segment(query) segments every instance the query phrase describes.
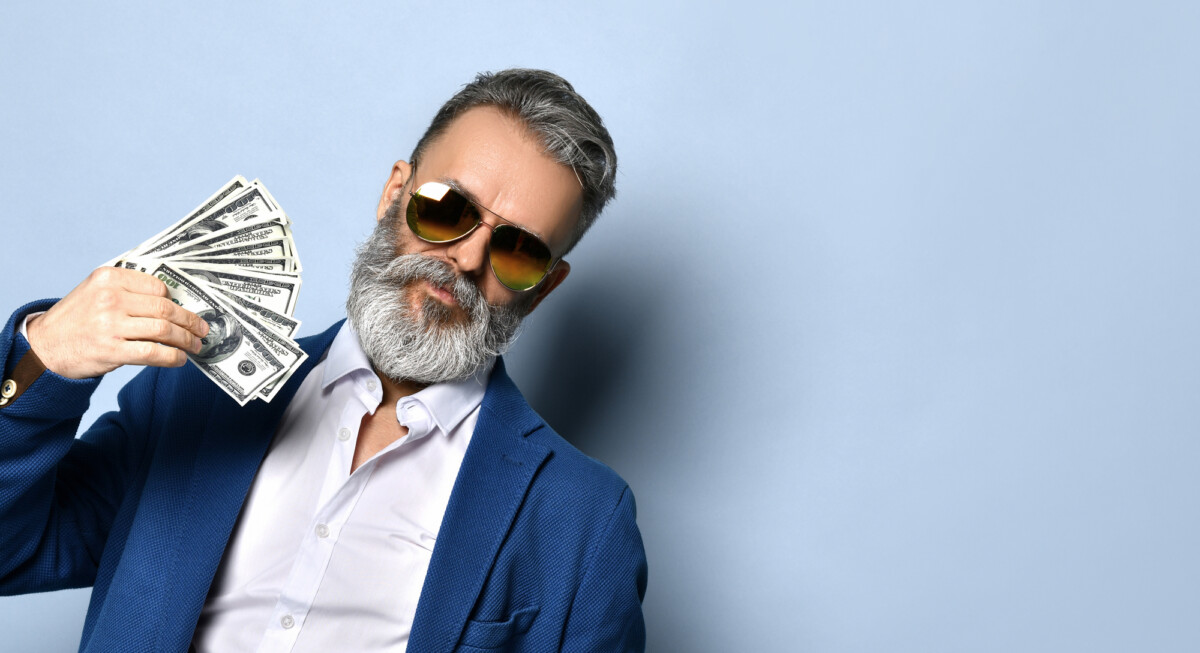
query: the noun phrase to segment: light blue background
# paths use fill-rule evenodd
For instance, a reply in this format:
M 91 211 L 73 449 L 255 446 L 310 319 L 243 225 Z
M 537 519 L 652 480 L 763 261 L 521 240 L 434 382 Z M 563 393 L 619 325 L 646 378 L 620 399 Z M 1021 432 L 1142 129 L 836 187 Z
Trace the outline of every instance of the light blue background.
M 550 68 L 571 79 L 607 120 L 620 154 L 619 198 L 573 256 L 572 277 L 534 316 L 509 361 L 533 405 L 577 445 L 616 468 L 634 487 L 651 570 L 645 608 L 652 651 L 1192 651 L 1200 649 L 1200 355 L 1198 175 L 1200 171 L 1200 9 L 1188 2 L 1015 2 L 647 3 L 623 0 L 601 4 L 536 2 L 117 4 L 8 3 L 0 15 L 0 307 L 66 293 L 95 266 L 176 220 L 236 172 L 263 179 L 293 218 L 306 272 L 298 314 L 310 335 L 340 317 L 353 245 L 367 234 L 390 163 L 407 154 L 438 105 L 477 71 L 518 65 Z M 0 600 L 5 651 L 68 651 L 77 646 L 87 594 L 84 590 Z M 130 370 L 104 381 L 87 420 L 110 406 Z

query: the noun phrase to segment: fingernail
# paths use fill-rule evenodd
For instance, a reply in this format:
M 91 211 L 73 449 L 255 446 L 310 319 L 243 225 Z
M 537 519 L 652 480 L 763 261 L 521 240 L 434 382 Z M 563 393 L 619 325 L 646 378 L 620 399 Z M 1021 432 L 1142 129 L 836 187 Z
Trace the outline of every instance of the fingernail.
M 193 353 L 199 353 L 202 347 L 202 342 L 200 338 L 195 338 L 194 336 L 194 341 L 192 347 Z
M 202 326 L 203 336 L 207 336 L 210 330 L 210 327 L 207 321 L 202 320 Z

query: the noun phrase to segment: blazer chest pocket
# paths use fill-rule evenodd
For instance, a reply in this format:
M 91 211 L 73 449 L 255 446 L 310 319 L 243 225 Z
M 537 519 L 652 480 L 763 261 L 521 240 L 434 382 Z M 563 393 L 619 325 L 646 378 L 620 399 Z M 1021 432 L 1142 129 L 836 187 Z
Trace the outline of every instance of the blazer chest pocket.
M 535 606 L 520 609 L 513 613 L 506 621 L 482 621 L 468 620 L 460 641 L 460 646 L 466 647 L 470 650 L 501 650 L 512 640 L 528 631 L 539 609 Z

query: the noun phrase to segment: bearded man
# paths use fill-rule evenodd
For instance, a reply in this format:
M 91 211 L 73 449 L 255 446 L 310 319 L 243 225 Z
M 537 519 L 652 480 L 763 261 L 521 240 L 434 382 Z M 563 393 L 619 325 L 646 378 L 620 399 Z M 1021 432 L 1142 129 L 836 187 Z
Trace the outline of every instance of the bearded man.
M 108 267 L 97 271 L 60 301 L 36 302 L 16 311 L 0 335 L 6 393 L 0 408 L 0 592 L 11 594 L 93 585 L 81 651 L 642 651 L 645 637 L 640 604 L 646 587 L 646 564 L 630 489 L 614 472 L 572 448 L 532 411 L 508 377 L 500 355 L 512 341 L 523 318 L 566 279 L 571 266 L 563 260 L 614 194 L 616 156 L 600 117 L 564 79 L 545 71 L 511 70 L 479 76 L 441 108 L 409 159 L 395 164 L 381 194 L 374 233 L 356 252 L 346 320 L 300 343 L 310 357 L 273 402 L 240 407 L 191 366 L 180 368 L 209 332 L 203 320 L 169 301 L 163 282 L 139 272 Z M 73 436 L 101 375 L 125 364 L 148 365 L 119 395 L 119 410 L 104 415 L 78 439 Z

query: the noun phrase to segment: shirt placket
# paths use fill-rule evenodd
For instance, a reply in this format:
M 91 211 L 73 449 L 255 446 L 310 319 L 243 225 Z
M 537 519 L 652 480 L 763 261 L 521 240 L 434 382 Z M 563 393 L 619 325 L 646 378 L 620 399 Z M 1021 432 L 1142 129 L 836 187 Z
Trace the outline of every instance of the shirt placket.
M 281 653 L 289 651 L 294 647 L 317 594 L 342 530 L 359 500 L 376 466 L 366 463 L 353 473 L 349 473 L 363 416 L 369 411 L 373 413 L 381 399 L 377 381 L 372 374 L 368 379 L 354 379 L 354 398 L 346 402 L 332 436 L 333 448 L 325 473 L 314 516 L 305 534 L 288 578 L 278 599 L 262 643 L 258 649 L 260 653 Z

